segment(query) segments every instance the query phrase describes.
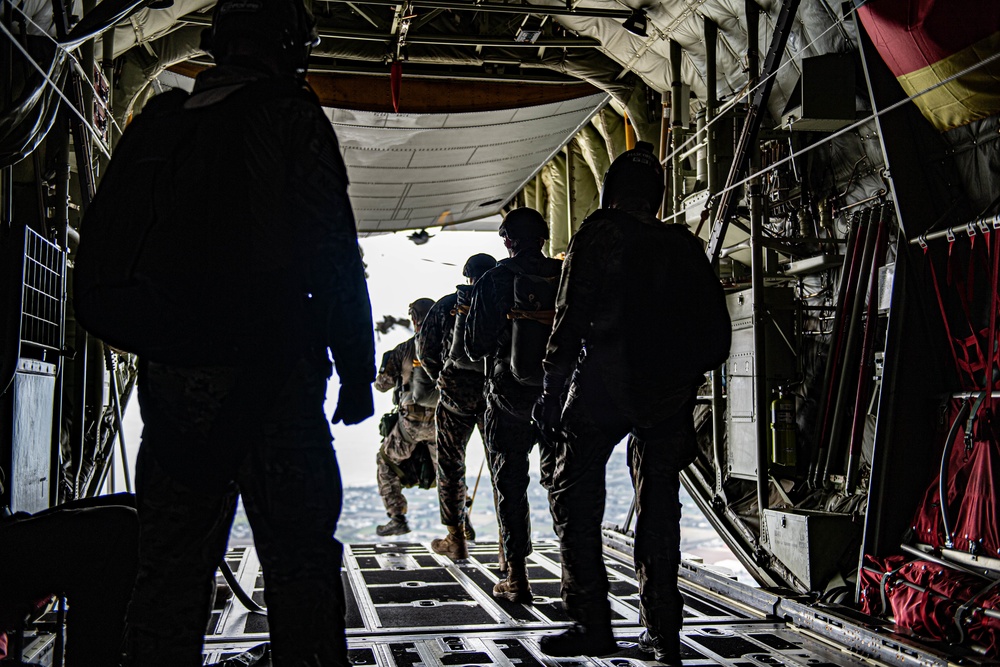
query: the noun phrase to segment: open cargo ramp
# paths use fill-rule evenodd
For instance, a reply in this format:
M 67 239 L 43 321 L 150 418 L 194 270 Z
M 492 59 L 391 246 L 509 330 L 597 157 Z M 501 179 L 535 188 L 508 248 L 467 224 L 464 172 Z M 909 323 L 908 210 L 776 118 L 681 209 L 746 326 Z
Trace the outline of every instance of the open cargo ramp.
M 536 604 L 529 606 L 494 600 L 489 592 L 498 579 L 496 543 L 472 545 L 467 563 L 455 564 L 418 543 L 394 542 L 346 545 L 342 576 L 346 590 L 348 643 L 353 664 L 386 667 L 437 667 L 454 666 L 539 667 L 543 665 L 625 667 L 658 665 L 637 651 L 638 587 L 630 561 L 628 541 L 609 537 L 606 559 L 611 588 L 614 631 L 622 651 L 607 658 L 551 659 L 539 652 L 538 638 L 570 626 L 559 597 L 560 559 L 556 542 L 538 542 L 528 564 Z M 688 561 L 681 567 L 681 587 L 685 600 L 685 624 L 682 634 L 684 667 L 723 665 L 731 667 L 893 665 L 956 665 L 954 653 L 949 658 L 879 628 L 854 625 L 842 608 L 832 608 L 746 586 Z M 246 611 L 220 577 L 220 587 L 206 642 L 206 663 L 224 660 L 268 640 L 266 617 Z M 242 586 L 263 606 L 262 578 L 256 552 L 246 547 L 233 549 L 227 557 Z M 991 664 L 974 656 L 960 660 L 966 665 Z

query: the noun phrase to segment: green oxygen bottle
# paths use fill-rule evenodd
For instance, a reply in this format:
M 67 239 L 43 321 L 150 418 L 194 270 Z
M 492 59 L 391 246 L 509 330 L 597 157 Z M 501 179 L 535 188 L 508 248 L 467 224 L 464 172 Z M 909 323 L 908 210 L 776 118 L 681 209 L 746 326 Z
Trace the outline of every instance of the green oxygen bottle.
M 778 387 L 777 396 L 771 403 L 771 456 L 772 462 L 778 465 L 793 467 L 797 463 L 796 450 L 796 422 L 794 397 L 786 396 L 784 388 Z

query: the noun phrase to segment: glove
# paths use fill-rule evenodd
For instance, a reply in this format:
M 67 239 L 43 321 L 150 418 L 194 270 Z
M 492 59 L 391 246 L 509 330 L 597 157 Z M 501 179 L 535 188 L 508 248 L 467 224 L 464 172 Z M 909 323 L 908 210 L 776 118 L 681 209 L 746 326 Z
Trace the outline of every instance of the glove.
M 566 436 L 561 426 L 561 416 L 562 410 L 561 395 L 543 392 L 534 405 L 531 414 L 532 420 L 540 432 L 542 440 L 551 447 Z
M 374 408 L 371 383 L 359 383 L 357 384 L 342 384 L 339 391 L 337 406 L 331 421 L 335 424 L 342 421 L 345 425 L 352 425 L 362 422 L 374 413 Z

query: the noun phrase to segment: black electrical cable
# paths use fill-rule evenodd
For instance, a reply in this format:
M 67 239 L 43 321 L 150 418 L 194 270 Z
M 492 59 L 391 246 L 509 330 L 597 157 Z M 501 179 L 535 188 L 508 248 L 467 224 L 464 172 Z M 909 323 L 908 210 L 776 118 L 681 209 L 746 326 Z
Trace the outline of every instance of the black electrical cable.
M 951 529 L 947 510 L 946 485 L 946 476 L 948 459 L 950 455 L 951 447 L 957 433 L 958 427 L 969 410 L 969 402 L 964 400 L 958 414 L 951 425 L 943 450 L 939 467 L 939 505 L 945 537 L 945 544 L 950 548 L 953 543 L 951 539 Z
M 252 613 L 267 614 L 267 610 L 256 603 L 252 598 L 242 587 L 236 578 L 235 575 L 227 562 L 223 560 L 219 567 L 227 583 L 230 587 L 235 597 Z

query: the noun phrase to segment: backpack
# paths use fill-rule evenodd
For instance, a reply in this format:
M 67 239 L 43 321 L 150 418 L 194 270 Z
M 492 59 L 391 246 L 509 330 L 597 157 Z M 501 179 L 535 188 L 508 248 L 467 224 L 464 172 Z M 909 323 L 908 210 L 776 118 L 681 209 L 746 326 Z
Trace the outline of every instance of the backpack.
M 402 487 L 407 488 L 418 487 L 422 489 L 436 488 L 436 471 L 433 458 L 426 443 L 417 444 L 410 456 L 397 464 L 379 451 L 378 457 L 391 469 L 398 479 Z
M 306 331 L 306 298 L 291 272 L 265 267 L 253 253 L 245 219 L 240 215 L 227 215 L 226 184 L 254 182 L 261 177 L 239 159 L 249 140 L 240 132 L 247 111 L 270 99 L 311 95 L 292 81 L 266 80 L 248 84 L 216 104 L 190 109 L 183 107 L 190 95 L 177 89 L 154 97 L 126 130 L 95 196 L 84 214 L 74 272 L 74 315 L 84 328 L 114 347 L 157 362 L 182 365 L 227 362 L 273 348 L 274 344 L 292 346 L 294 341 L 281 342 L 281 330 Z M 220 163 L 227 165 L 226 174 L 218 174 Z
M 466 323 L 471 304 L 473 289 L 473 285 L 457 285 L 456 290 L 456 304 L 453 312 L 455 319 L 452 331 L 452 336 L 447 359 L 455 366 L 463 370 L 474 371 L 485 375 L 485 361 L 473 362 L 466 352 L 464 344 L 464 335 Z
M 646 225 L 627 212 L 615 209 L 600 209 L 588 217 L 580 231 L 603 221 L 627 229 L 624 262 L 635 267 L 629 273 L 631 282 L 614 288 L 620 291 L 608 297 L 617 300 L 623 311 L 615 322 L 603 322 L 603 327 L 614 327 L 623 331 L 620 364 L 635 374 L 650 372 L 670 378 L 692 379 L 723 364 L 730 354 L 732 328 L 724 290 L 700 243 L 684 225 Z M 650 355 L 656 350 L 664 351 L 651 360 Z
M 439 397 L 439 391 L 434 381 L 423 367 L 419 360 L 414 359 L 411 373 L 409 386 L 412 397 L 416 404 L 428 408 L 433 408 L 437 405 Z
M 507 317 L 512 321 L 510 368 L 515 380 L 526 386 L 541 387 L 544 374 L 542 363 L 555 316 L 555 305 L 559 279 L 559 275 L 548 277 L 528 274 L 513 262 L 500 264 L 514 273 L 514 305 Z

